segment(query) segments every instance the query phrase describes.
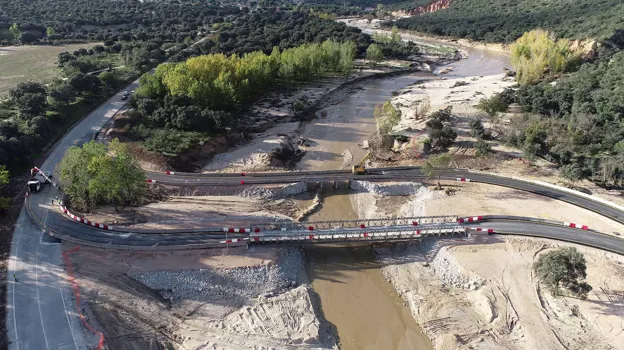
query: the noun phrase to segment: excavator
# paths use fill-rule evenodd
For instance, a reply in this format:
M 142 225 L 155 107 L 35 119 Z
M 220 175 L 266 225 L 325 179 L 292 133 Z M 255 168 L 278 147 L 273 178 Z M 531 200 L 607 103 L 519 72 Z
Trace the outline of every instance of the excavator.
M 352 168 L 352 173 L 356 175 L 363 175 L 368 174 L 368 171 L 365 166 L 365 162 L 370 158 L 372 152 L 368 152 L 361 161 L 361 162 L 356 165 L 355 164 Z

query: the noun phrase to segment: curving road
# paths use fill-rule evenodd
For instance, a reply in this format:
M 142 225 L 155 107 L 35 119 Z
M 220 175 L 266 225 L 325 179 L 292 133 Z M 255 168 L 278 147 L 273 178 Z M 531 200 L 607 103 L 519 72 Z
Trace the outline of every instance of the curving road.
M 240 185 L 243 180 L 245 185 L 264 184 L 282 184 L 298 182 L 343 181 L 358 180 L 377 181 L 400 180 L 408 181 L 417 180 L 421 181 L 426 178 L 419 167 L 369 168 L 370 175 L 353 175 L 350 170 L 267 173 L 249 173 L 244 175 L 237 173 L 233 174 L 223 173 L 215 174 L 177 173 L 171 174 L 150 172 L 147 174 L 148 178 L 162 184 L 178 186 L 209 185 L 216 186 L 225 186 Z M 624 224 L 624 211 L 612 205 L 588 197 L 580 193 L 522 180 L 468 171 L 463 169 L 450 169 L 439 172 L 441 180 L 455 180 L 462 178 L 475 182 L 507 187 L 534 193 L 563 201 L 593 211 L 620 223 Z
M 20 214 L 13 236 L 7 275 L 7 306 L 6 321 L 10 350 L 86 349 L 93 339 L 85 339 L 75 308 L 71 290 L 66 282 L 66 277 L 62 262 L 59 242 L 51 240 L 35 225 L 27 217 L 26 205 Z M 110 99 L 73 127 L 56 145 L 40 168 L 46 172 L 51 172 L 70 146 L 87 142 L 99 131 L 103 124 L 111 118 L 124 104 L 119 93 Z M 36 208 L 34 212 L 43 224 L 53 223 L 56 219 L 52 206 L 52 199 L 59 195 L 54 187 L 45 187 L 42 192 L 36 193 Z M 139 82 L 134 82 L 125 89 L 134 90 Z

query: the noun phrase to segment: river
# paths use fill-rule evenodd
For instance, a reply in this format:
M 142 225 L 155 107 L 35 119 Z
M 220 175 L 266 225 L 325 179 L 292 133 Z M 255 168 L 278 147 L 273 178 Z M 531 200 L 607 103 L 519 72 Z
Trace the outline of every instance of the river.
M 434 348 L 390 283 L 385 280 L 375 259 L 373 249 L 367 246 L 353 246 L 340 248 L 319 246 L 308 248 L 308 274 L 313 288 L 320 298 L 322 311 L 326 320 L 331 324 L 342 350 L 371 350 L 375 349 L 392 350 L 428 350 Z M 374 105 L 383 103 L 391 97 L 392 92 L 423 79 L 436 79 L 430 74 L 414 73 L 407 75 L 371 81 L 362 89 L 357 89 L 340 103 L 326 108 L 326 117 L 315 120 L 305 127 L 301 135 L 313 141 L 306 155 L 299 164 L 301 169 L 327 170 L 348 168 L 359 161 L 366 153 L 356 144 L 371 138 L 377 130 L 373 116 Z M 468 54 L 468 58 L 452 64 L 453 70 L 447 77 L 463 77 L 497 75 L 502 73 L 503 67 L 509 67 L 509 57 L 503 54 L 482 49 L 462 46 L 461 50 Z M 310 217 L 310 221 L 325 220 L 345 220 L 357 218 L 345 189 L 334 190 L 325 186 L 323 207 Z M 403 39 L 446 45 L 446 42 L 403 35 Z

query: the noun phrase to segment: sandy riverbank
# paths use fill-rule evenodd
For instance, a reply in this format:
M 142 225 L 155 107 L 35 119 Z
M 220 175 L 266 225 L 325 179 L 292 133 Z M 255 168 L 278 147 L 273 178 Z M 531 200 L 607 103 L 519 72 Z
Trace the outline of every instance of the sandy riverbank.
M 428 240 L 419 243 L 394 245 L 388 248 L 376 247 L 377 259 L 383 266 L 382 272 L 410 308 L 413 316 L 433 343 L 435 349 L 468 349 L 472 348 L 493 349 L 620 349 L 624 335 L 622 305 L 623 295 L 617 294 L 622 290 L 624 273 L 624 258 L 597 250 L 578 246 L 588 259 L 588 281 L 594 288 L 587 301 L 570 298 L 554 298 L 540 289 L 531 271 L 531 266 L 540 252 L 569 244 L 547 240 L 493 236 L 473 236 L 468 239 Z M 450 195 L 423 187 L 413 190 L 394 191 L 391 197 L 365 192 L 351 194 L 353 207 L 359 217 L 368 218 L 380 217 L 459 214 L 463 215 L 512 213 L 516 215 L 543 217 L 560 220 L 570 214 L 592 220 L 603 229 L 615 229 L 607 222 L 597 223 L 593 213 L 535 195 L 478 184 L 450 185 L 456 192 Z M 391 189 L 401 188 L 395 185 Z

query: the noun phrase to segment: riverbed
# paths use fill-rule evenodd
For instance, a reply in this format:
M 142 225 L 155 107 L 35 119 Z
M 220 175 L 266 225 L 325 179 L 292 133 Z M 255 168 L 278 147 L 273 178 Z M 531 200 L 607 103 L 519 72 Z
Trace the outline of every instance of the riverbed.
M 322 312 L 325 318 L 332 326 L 342 349 L 433 349 L 430 341 L 422 332 L 410 312 L 392 286 L 383 277 L 371 246 L 353 246 L 345 248 L 332 248 L 330 253 L 326 247 L 308 248 L 308 273 L 313 288 L 320 298 Z M 377 80 L 356 91 L 337 104 L 324 109 L 319 115 L 327 115 L 307 124 L 301 135 L 313 142 L 307 153 L 299 164 L 299 168 L 306 170 L 322 170 L 347 169 L 360 161 L 366 152 L 358 144 L 374 135 L 376 126 L 373 116 L 374 107 L 390 99 L 393 92 L 422 80 L 440 79 L 439 76 L 422 73 L 414 73 L 408 75 Z M 502 73 L 503 67 L 509 67 L 509 59 L 507 55 L 480 48 L 460 47 L 468 55 L 467 59 L 451 64 L 453 70 L 444 76 L 451 78 L 456 78 L 497 75 Z M 323 220 L 342 220 L 357 219 L 346 189 L 325 188 L 322 208 L 308 219 L 312 221 Z M 431 43 L 446 45 L 448 43 L 427 39 Z M 404 39 L 416 40 L 419 38 L 403 35 Z

